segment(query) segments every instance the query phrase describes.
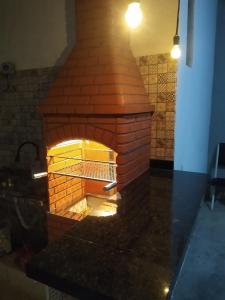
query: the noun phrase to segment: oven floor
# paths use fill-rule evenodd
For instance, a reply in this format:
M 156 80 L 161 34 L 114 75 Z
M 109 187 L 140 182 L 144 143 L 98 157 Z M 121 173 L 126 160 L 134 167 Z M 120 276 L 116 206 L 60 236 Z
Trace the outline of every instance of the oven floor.
M 89 210 L 87 215 L 100 217 L 101 216 L 107 216 L 116 214 L 117 210 L 117 205 L 114 199 L 103 198 L 99 197 L 88 195 L 77 203 L 70 207 L 69 210 L 71 212 L 80 213 L 82 208 Z

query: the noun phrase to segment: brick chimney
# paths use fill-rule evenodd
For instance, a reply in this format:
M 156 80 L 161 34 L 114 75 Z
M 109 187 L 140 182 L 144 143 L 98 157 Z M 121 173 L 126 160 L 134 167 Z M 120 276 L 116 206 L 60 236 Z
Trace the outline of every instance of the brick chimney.
M 103 115 L 110 114 L 132 114 L 137 113 L 150 112 L 152 108 L 149 103 L 142 80 L 129 46 L 129 33 L 126 25 L 124 21 L 124 13 L 126 9 L 127 1 L 119 0 L 75 0 L 76 8 L 76 45 L 59 74 L 58 78 L 50 89 L 48 96 L 40 106 L 39 111 L 44 114 L 98 114 Z

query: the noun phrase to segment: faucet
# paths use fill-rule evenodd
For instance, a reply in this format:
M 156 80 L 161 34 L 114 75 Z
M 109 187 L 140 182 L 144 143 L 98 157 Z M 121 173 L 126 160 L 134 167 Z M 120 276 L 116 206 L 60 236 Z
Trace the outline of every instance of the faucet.
M 19 162 L 20 160 L 20 152 L 23 146 L 29 144 L 29 145 L 33 145 L 36 151 L 36 159 L 34 160 L 39 161 L 40 161 L 40 155 L 39 146 L 33 142 L 31 141 L 26 141 L 24 142 L 18 147 L 16 156 L 15 161 L 15 162 Z M 46 177 L 48 173 L 47 172 L 33 173 L 33 170 L 32 172 L 32 177 L 33 179 L 37 179 L 41 178 Z
M 40 155 L 39 146 L 33 142 L 31 141 L 26 141 L 24 142 L 18 147 L 15 159 L 15 162 L 19 162 L 20 160 L 20 154 L 21 150 L 23 147 L 24 146 L 28 144 L 30 145 L 34 145 L 33 146 L 36 150 L 36 160 L 40 161 L 38 160 L 40 160 Z

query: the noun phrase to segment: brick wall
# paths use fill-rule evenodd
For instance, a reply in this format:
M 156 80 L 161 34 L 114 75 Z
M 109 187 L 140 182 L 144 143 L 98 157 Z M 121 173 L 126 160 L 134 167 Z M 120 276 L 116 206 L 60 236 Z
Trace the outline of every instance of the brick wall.
M 51 115 L 44 118 L 44 130 L 47 144 L 49 149 L 59 143 L 68 140 L 76 138 L 81 138 L 95 141 L 103 144 L 116 152 L 118 155 L 116 160 L 118 165 L 117 170 L 118 191 L 120 189 L 148 169 L 149 165 L 149 154 L 150 132 L 150 121 L 151 117 L 149 113 L 143 113 L 145 114 L 129 115 L 124 115 L 123 117 L 105 116 L 98 116 L 98 118 L 90 116 L 83 117 L 58 115 L 57 117 Z
M 155 105 L 155 112 L 152 119 L 151 128 L 151 146 L 150 155 L 151 159 L 173 160 L 174 152 L 174 143 L 175 109 L 176 87 L 176 61 L 172 60 L 169 54 L 159 54 L 157 55 L 152 55 L 139 57 L 136 59 L 149 97 L 150 104 Z
M 42 134 L 42 122 L 40 116 L 36 111 L 36 107 L 45 96 L 51 82 L 55 79 L 55 75 L 57 72 L 57 68 L 47 68 L 43 69 L 39 69 L 20 71 L 13 75 L 10 81 L 11 85 L 15 88 L 15 91 L 6 91 L 7 84 L 5 79 L 0 75 L 0 143 L 1 144 L 0 151 L 0 167 L 7 166 L 15 166 L 14 162 L 17 149 L 21 143 L 28 140 L 37 143 L 40 147 L 41 156 L 43 159 L 42 163 L 44 164 L 45 159 Z M 20 167 L 30 168 L 30 167 L 34 160 L 35 154 L 34 148 L 30 146 L 25 146 L 21 152 L 21 162 L 17 164 Z

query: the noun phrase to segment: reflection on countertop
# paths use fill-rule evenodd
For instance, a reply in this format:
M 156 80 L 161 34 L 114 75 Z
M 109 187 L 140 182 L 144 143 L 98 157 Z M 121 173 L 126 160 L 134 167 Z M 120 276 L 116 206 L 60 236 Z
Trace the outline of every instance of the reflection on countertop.
M 81 299 L 135 299 L 147 300 L 152 299 L 157 300 L 166 299 L 169 287 L 173 283 L 181 261 L 200 203 L 205 191 L 207 178 L 204 174 L 175 171 L 164 175 L 147 172 L 134 181 L 121 191 L 121 200 L 119 200 L 117 214 L 109 217 L 97 217 L 89 216 L 82 221 L 75 223 L 74 227 L 60 239 L 52 243 L 33 258 L 27 269 L 27 274 L 34 279 L 70 294 Z
M 31 171 L 24 169 L 5 167 L 0 168 L 0 224 L 2 222 L 9 232 L 10 242 L 13 251 L 20 251 L 21 248 L 28 247 L 32 249 L 32 252 L 40 251 L 46 243 L 46 214 L 45 212 L 47 208 L 47 181 L 45 178 L 38 181 L 34 181 L 31 176 Z

